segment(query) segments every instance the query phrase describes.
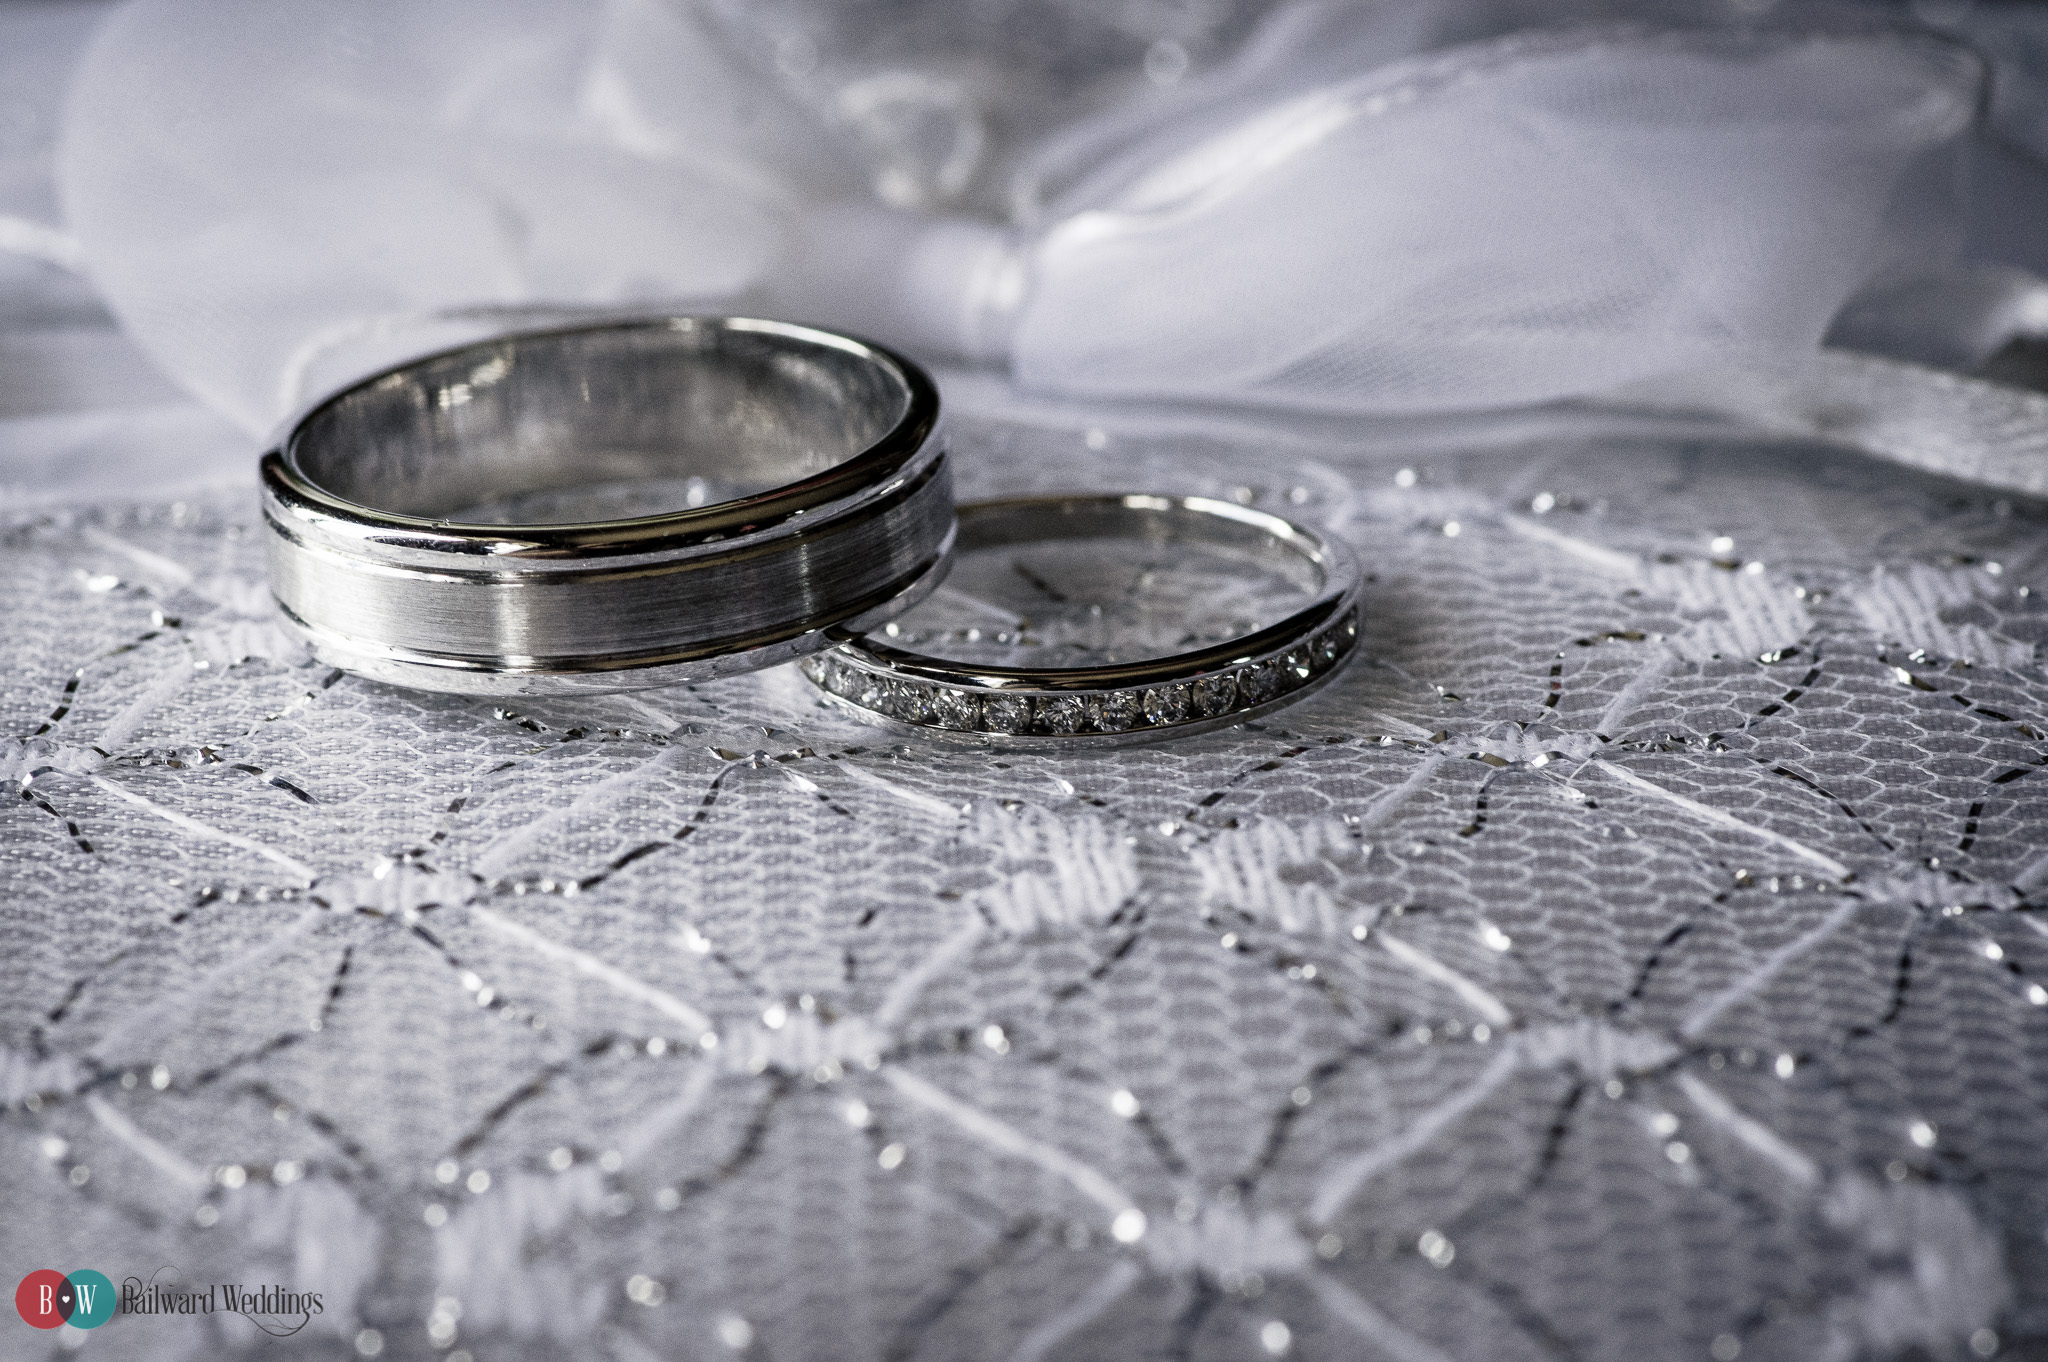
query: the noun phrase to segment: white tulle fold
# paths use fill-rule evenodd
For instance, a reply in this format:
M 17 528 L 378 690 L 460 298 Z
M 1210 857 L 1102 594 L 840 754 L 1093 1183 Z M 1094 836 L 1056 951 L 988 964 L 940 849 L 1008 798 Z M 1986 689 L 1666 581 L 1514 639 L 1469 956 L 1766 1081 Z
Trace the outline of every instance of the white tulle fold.
M 1957 151 L 1979 100 L 1981 69 L 1960 47 L 1907 33 L 1601 29 L 1499 38 L 1384 64 L 1422 39 L 1376 9 L 1307 5 L 1282 10 L 1236 60 L 1162 98 L 1102 109 L 1021 159 L 1010 223 L 926 218 L 881 206 L 828 128 L 747 72 L 687 10 L 644 0 L 514 7 L 436 0 L 397 6 L 303 8 L 244 0 L 136 0 L 104 27 L 74 85 L 58 165 L 68 222 L 94 278 L 131 334 L 181 382 L 253 430 L 268 427 L 309 394 L 406 353 L 501 327 L 512 310 L 678 305 L 767 307 L 890 339 L 928 357 L 999 365 L 1034 391 L 1388 413 L 1475 410 L 1599 393 L 1646 377 L 1814 349 L 1843 302 L 1872 281 L 1941 262 L 1958 244 Z
M 752 285 L 784 249 L 784 228 L 806 195 L 847 193 L 852 185 L 800 117 L 730 63 L 683 9 L 645 0 L 599 4 L 463 3 L 440 0 L 329 6 L 248 0 L 142 0 L 114 14 L 86 55 L 72 89 L 58 165 L 66 212 L 95 280 L 128 330 L 182 382 L 253 429 L 268 427 L 311 390 L 393 355 L 489 328 L 490 321 L 443 314 L 506 305 L 600 305 L 728 297 Z
M 1051 389 L 1249 400 L 1357 410 L 1421 410 L 1535 402 L 1752 353 L 1813 348 L 1843 300 L 1884 271 L 1940 257 L 1955 246 L 1951 148 L 1971 117 L 1975 68 L 1948 49 L 1880 38 L 1619 35 L 1507 40 L 1301 94 L 1188 146 L 1167 133 L 1126 153 L 1085 208 L 1074 204 L 1031 250 L 1031 285 L 1012 340 L 1012 367 L 1025 384 Z

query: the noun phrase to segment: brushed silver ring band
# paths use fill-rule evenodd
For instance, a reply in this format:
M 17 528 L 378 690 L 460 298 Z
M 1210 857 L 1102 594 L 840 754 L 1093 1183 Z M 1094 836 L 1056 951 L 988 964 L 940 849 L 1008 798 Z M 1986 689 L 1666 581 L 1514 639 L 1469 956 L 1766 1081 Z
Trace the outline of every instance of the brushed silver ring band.
M 877 346 L 807 327 L 741 318 L 661 317 L 513 334 L 413 361 L 324 399 L 293 421 L 260 465 L 272 589 L 285 619 L 325 662 L 375 679 L 425 690 L 500 696 L 634 689 L 709 679 L 786 662 L 883 623 L 919 601 L 944 577 L 955 529 L 936 387 L 915 364 Z M 559 523 L 491 523 L 491 502 L 670 484 L 693 478 L 683 509 Z M 726 499 L 694 505 L 714 485 Z
M 1317 584 L 1308 602 L 1285 618 L 1246 636 L 1175 655 L 1119 665 L 1038 669 L 958 663 L 913 652 L 871 634 L 804 661 L 801 669 L 835 704 L 866 718 L 919 729 L 935 737 L 1008 750 L 1120 745 L 1206 731 L 1244 721 L 1296 700 L 1334 676 L 1358 638 L 1361 582 L 1357 560 L 1346 544 L 1279 516 L 1208 498 L 1127 494 L 1006 499 L 963 504 L 958 508 L 960 552 L 1047 540 L 1120 538 L 1169 543 L 1197 543 L 1273 552 L 1310 572 Z

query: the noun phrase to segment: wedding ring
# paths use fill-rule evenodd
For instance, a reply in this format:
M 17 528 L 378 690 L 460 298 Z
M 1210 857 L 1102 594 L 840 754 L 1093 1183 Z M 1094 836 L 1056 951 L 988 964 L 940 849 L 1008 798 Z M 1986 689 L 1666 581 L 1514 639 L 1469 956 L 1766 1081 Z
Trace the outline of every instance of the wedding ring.
M 916 727 L 932 736 L 1012 750 L 1119 744 L 1199 732 L 1241 722 L 1299 698 L 1334 676 L 1358 638 L 1360 580 L 1356 559 L 1344 544 L 1276 515 L 1204 497 L 1108 495 L 1026 498 L 962 504 L 958 509 L 960 553 L 1042 541 L 1132 539 L 1163 545 L 1197 545 L 1251 552 L 1307 578 L 1309 601 L 1276 623 L 1216 644 L 1149 660 L 1069 668 L 988 666 L 944 660 L 868 635 L 806 660 L 801 669 L 836 704 L 861 717 Z
M 708 679 L 786 662 L 883 623 L 920 601 L 943 577 L 955 530 L 936 388 L 916 365 L 879 347 L 807 327 L 747 319 L 682 317 L 608 323 L 512 335 L 416 360 L 329 397 L 295 420 L 260 465 L 272 589 L 284 616 L 324 662 L 379 680 L 426 690 L 483 695 L 530 695 L 641 688 Z

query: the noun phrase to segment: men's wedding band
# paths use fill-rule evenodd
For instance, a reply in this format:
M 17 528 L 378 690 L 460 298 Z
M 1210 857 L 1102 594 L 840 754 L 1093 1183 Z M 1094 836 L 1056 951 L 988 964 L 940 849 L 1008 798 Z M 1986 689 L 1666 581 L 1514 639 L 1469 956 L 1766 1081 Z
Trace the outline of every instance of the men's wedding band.
M 323 661 L 375 679 L 426 690 L 485 695 L 535 695 L 651 687 L 718 677 L 786 662 L 888 621 L 923 598 L 944 575 L 956 528 L 936 388 L 918 366 L 882 348 L 811 328 L 752 319 L 679 317 L 608 323 L 511 335 L 411 362 L 327 398 L 293 422 L 260 466 L 273 592 L 285 617 Z M 583 495 L 582 510 L 561 523 L 497 523 L 500 508 Z M 650 515 L 614 501 L 588 515 L 590 489 L 671 489 Z
M 1332 677 L 1355 646 L 1359 630 L 1360 576 L 1356 558 L 1345 544 L 1276 515 L 1200 496 L 1108 495 L 1024 498 L 963 504 L 958 508 L 960 552 L 1043 541 L 1105 539 L 1216 546 L 1272 556 L 1311 579 L 1310 600 L 1285 618 L 1248 635 L 1175 655 L 1137 662 L 1073 668 L 1027 668 L 954 662 L 907 650 L 872 634 L 806 660 L 801 668 L 834 702 L 864 717 L 916 727 L 936 736 L 1011 750 L 1110 745 L 1195 733 L 1245 721 L 1299 698 Z

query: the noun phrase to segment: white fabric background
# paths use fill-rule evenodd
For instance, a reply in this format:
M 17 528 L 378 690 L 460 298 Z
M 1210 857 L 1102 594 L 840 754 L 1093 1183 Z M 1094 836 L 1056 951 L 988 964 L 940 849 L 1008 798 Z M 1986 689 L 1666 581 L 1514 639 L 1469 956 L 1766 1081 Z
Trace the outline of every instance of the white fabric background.
M 2048 951 L 2044 547 L 2040 396 L 1815 347 L 1844 298 L 1900 261 L 1991 283 L 1892 332 L 1976 358 L 2031 327 L 2028 236 L 1984 207 L 2034 193 L 2035 104 L 2010 80 L 1971 130 L 1972 64 L 1931 36 L 1502 38 L 1551 18 L 1492 6 L 1385 11 L 1015 7 L 1005 23 L 886 5 L 794 6 L 388 13 L 145 6 L 1 10 L 0 577 L 0 972 L 0 1273 L 73 1267 L 321 1289 L 329 1310 L 287 1342 L 238 1317 L 4 1334 L 8 1356 L 624 1358 L 2033 1358 L 2048 1339 Z M 304 394 L 412 347 L 564 308 L 697 298 L 868 314 L 960 366 L 944 372 L 964 490 L 1132 486 L 1214 492 L 1312 518 L 1355 542 L 1373 574 L 1362 657 L 1329 690 L 1259 726 L 1112 756 L 987 759 L 856 726 L 820 708 L 793 672 L 578 704 L 501 707 L 373 687 L 311 664 L 270 619 L 248 476 L 259 433 Z M 1367 55 L 1487 73 L 1336 131 L 1217 197 L 1198 149 L 1264 110 L 1360 95 Z M 1935 15 L 2022 75 L 2038 46 L 2024 9 Z M 1422 143 L 1496 157 L 1508 124 L 1572 154 L 1447 178 Z M 1320 316 L 1349 370 L 1258 367 Z M 1376 244 L 1349 270 L 1310 268 L 1331 223 Z M 1432 329 L 1394 279 L 1466 307 Z M 1591 263 L 1620 259 L 1613 292 L 1560 287 Z M 1231 241 L 1261 274 L 1203 263 Z M 1572 21 L 1672 21 L 1585 7 Z M 1154 232 L 1179 244 L 1114 268 Z

